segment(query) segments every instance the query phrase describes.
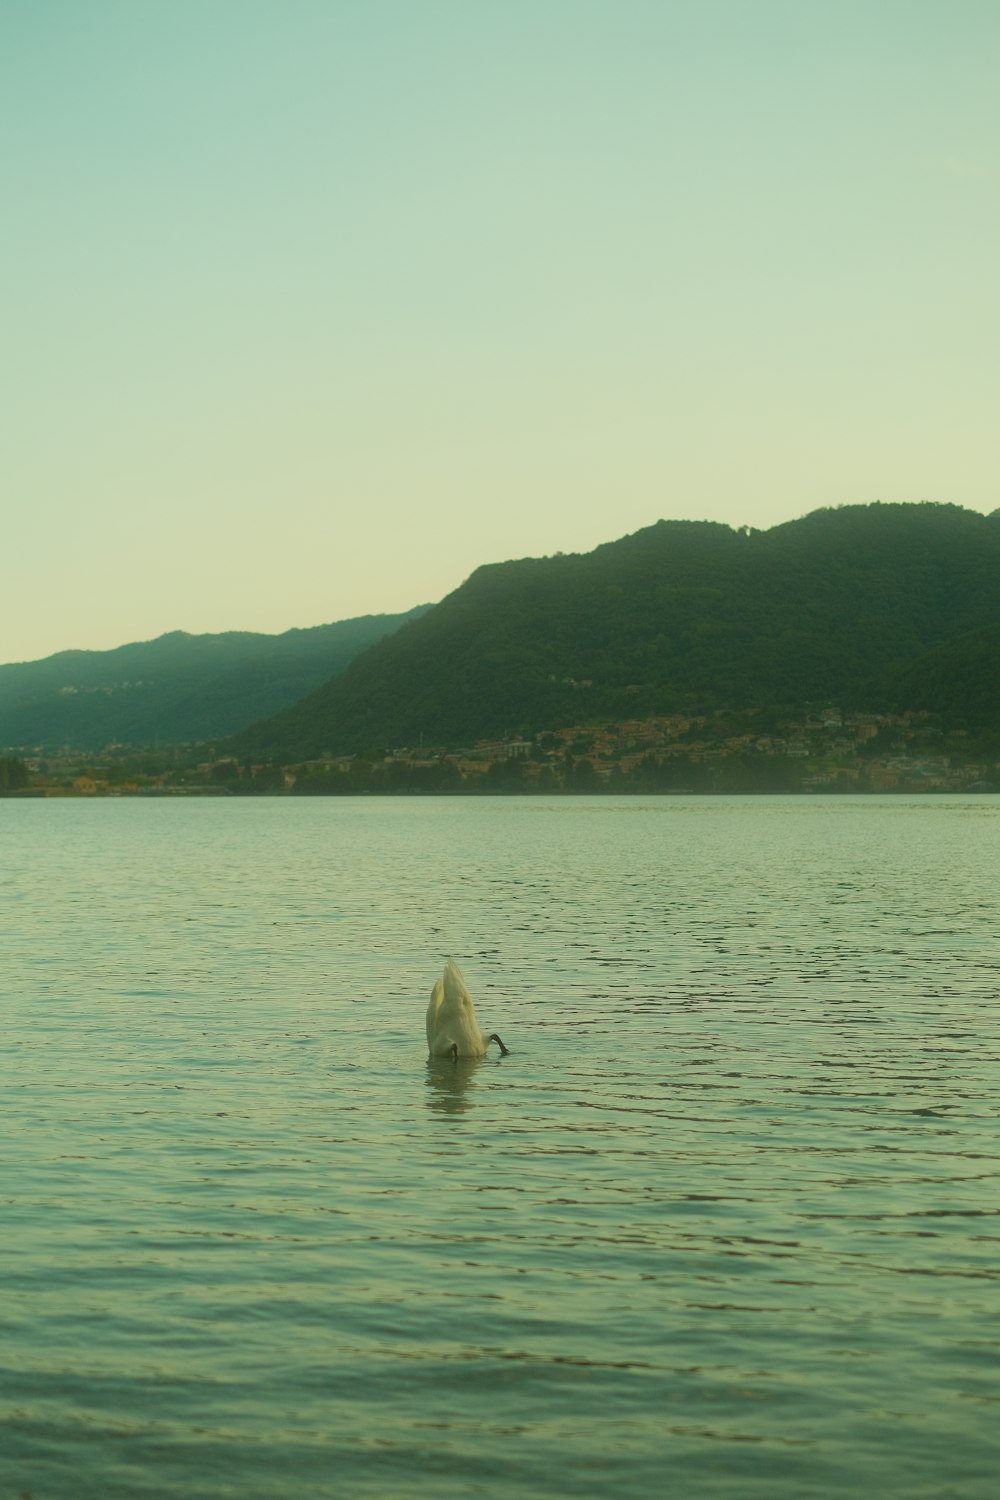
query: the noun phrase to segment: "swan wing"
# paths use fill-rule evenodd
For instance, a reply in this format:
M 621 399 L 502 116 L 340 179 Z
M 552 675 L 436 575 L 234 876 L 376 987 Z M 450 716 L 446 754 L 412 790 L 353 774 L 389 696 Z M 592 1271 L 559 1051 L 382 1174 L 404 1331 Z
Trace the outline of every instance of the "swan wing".
M 473 1002 L 460 970 L 450 958 L 446 964 L 442 978 L 435 982 L 427 1012 L 427 1032 L 429 1052 L 433 1055 L 445 1055 L 456 1045 L 461 1056 L 481 1056 L 486 1050 L 487 1040 L 478 1024 Z
M 433 1049 L 435 1033 L 438 1031 L 440 1023 L 440 1015 L 445 996 L 444 984 L 442 979 L 438 979 L 433 986 L 426 1013 L 426 1029 L 429 1048 Z

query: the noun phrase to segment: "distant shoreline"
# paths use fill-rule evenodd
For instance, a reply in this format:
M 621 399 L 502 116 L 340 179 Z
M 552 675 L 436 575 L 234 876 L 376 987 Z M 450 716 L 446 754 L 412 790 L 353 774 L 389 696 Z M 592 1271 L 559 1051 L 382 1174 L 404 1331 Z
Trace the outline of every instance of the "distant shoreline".
M 87 792 L 58 788 L 32 788 L 0 793 L 0 801 L 65 800 L 100 802 L 124 800 L 207 800 L 258 801 L 264 799 L 299 802 L 310 801 L 432 799 L 492 801 L 516 798 L 524 801 L 553 800 L 634 800 L 693 798 L 799 799 L 808 797 L 845 798 L 1000 796 L 1000 786 L 975 784 L 954 787 L 909 785 L 886 788 L 859 786 L 814 786 L 782 790 L 695 789 L 599 790 L 553 789 L 533 791 L 518 790 L 368 790 L 297 795 L 293 792 L 272 790 L 240 794 L 221 788 L 185 788 Z

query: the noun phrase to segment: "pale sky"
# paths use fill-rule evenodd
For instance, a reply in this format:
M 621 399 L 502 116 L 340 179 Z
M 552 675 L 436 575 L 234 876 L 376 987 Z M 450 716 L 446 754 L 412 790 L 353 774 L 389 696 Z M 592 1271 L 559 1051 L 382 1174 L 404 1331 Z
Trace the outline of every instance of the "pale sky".
M 828 504 L 932 499 L 989 512 L 999 506 L 1000 4 L 997 0 L 0 0 L 0 130 L 3 220 L 0 661 L 31 659 L 70 647 L 103 649 L 173 630 L 282 630 L 440 599 L 482 562 L 587 549 L 665 517 L 768 526 Z

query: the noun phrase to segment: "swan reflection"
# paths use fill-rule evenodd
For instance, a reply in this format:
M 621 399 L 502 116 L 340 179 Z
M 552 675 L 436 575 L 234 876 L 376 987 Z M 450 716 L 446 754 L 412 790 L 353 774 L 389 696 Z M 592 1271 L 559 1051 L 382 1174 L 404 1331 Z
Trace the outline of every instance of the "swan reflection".
M 467 1092 L 474 1083 L 475 1074 L 485 1061 L 482 1057 L 459 1059 L 431 1057 L 427 1064 L 428 1107 L 436 1112 L 459 1113 L 469 1108 L 472 1101 Z

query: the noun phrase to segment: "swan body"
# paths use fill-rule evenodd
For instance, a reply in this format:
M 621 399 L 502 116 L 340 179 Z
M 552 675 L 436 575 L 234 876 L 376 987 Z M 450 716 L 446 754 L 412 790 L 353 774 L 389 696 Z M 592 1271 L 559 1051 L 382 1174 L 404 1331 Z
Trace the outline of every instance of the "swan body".
M 479 1026 L 472 998 L 457 965 L 449 957 L 442 976 L 437 980 L 432 990 L 426 1014 L 426 1029 L 430 1057 L 477 1058 L 485 1054 L 491 1041 L 496 1040 L 504 1056 L 508 1050 L 496 1033 L 486 1034 Z

